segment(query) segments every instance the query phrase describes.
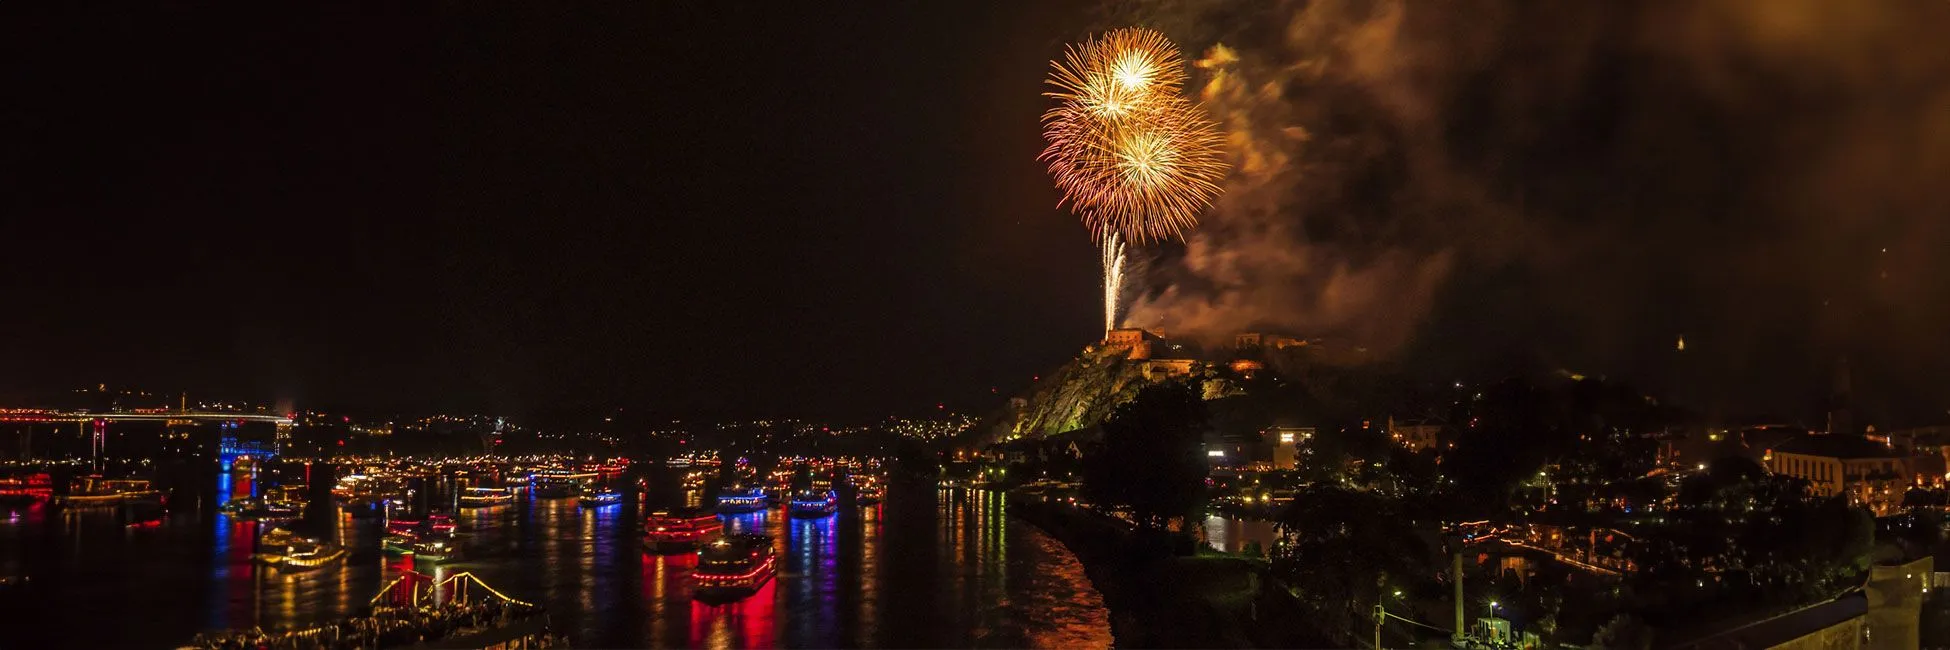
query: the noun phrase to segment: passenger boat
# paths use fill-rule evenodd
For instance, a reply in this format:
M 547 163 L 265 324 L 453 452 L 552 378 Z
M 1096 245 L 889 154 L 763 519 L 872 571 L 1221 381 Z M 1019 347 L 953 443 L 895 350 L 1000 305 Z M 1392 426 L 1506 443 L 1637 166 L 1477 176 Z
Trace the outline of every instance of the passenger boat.
M 596 482 L 599 477 L 598 473 L 566 470 L 545 470 L 533 473 L 530 477 L 534 496 L 542 498 L 557 498 L 576 497 L 583 488 Z
M 885 489 L 877 483 L 868 483 L 860 486 L 856 493 L 855 499 L 858 504 L 865 505 L 871 505 L 879 503 L 884 499 Z
M 716 512 L 722 514 L 733 514 L 754 512 L 765 510 L 769 505 L 769 498 L 763 489 L 752 487 L 729 487 L 719 492 L 716 502 Z
M 620 504 L 623 500 L 623 493 L 609 488 L 604 488 L 597 490 L 585 490 L 579 498 L 580 506 L 587 508 L 596 508 Z
M 252 556 L 253 561 L 282 569 L 298 571 L 315 569 L 342 562 L 348 553 L 338 545 L 300 536 L 283 529 L 275 529 L 264 536 L 259 543 L 260 551 Z
M 261 497 L 247 497 L 226 501 L 219 509 L 224 514 L 241 519 L 276 519 L 295 518 L 301 514 L 301 509 L 285 503 L 272 501 Z
M 441 562 L 459 560 L 462 554 L 462 547 L 451 535 L 433 535 L 413 542 L 410 546 L 410 551 L 415 557 L 416 561 L 422 561 Z
M 838 498 L 832 490 L 803 490 L 795 494 L 789 503 L 789 515 L 796 517 L 822 517 L 836 513 L 838 506 Z
M 51 499 L 52 494 L 51 479 L 48 473 L 36 473 L 23 477 L 17 476 L 0 478 L 0 505 L 27 505 Z
M 762 535 L 735 535 L 716 539 L 704 545 L 698 552 L 698 563 L 693 575 L 694 581 L 693 598 L 704 601 L 734 600 L 750 596 L 774 576 L 776 559 L 771 537 Z
M 645 520 L 645 545 L 654 552 L 674 552 L 694 549 L 703 541 L 723 531 L 723 524 L 715 514 L 696 510 L 657 511 Z
M 503 505 L 513 501 L 513 495 L 505 489 L 497 488 L 472 487 L 464 491 L 458 498 L 458 505 L 462 508 L 473 508 Z
M 424 526 L 430 532 L 437 535 L 450 535 L 458 532 L 458 526 L 450 515 L 436 513 L 427 515 Z
M 160 493 L 152 489 L 149 481 L 137 479 L 105 479 L 97 474 L 74 479 L 69 494 L 55 498 L 57 503 L 72 506 L 103 506 L 142 501 L 160 500 Z
M 302 512 L 308 504 L 309 499 L 307 494 L 308 486 L 303 484 L 295 484 L 274 487 L 267 489 L 263 497 L 265 501 L 282 505 L 295 511 Z
M 418 534 L 408 531 L 394 531 L 381 537 L 381 549 L 388 554 L 403 555 L 415 553 L 413 547 L 418 541 Z

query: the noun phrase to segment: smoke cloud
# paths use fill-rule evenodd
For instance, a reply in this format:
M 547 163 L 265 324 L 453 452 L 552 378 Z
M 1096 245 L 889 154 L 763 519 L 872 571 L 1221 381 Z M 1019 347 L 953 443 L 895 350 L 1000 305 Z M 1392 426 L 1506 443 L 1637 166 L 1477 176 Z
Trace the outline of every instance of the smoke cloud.
M 1932 332 L 1950 318 L 1950 264 L 1943 255 L 1950 195 L 1935 185 L 1950 176 L 1950 49 L 1939 44 L 1950 3 L 1801 0 L 1605 3 L 1314 1 L 1139 0 L 1111 5 L 1106 21 L 1159 28 L 1198 56 L 1201 99 L 1227 130 L 1234 169 L 1226 193 L 1182 249 L 1160 252 L 1125 322 L 1211 338 L 1253 328 L 1348 339 L 1385 353 L 1506 342 L 1590 371 L 1708 383 L 1748 382 L 1754 393 L 1804 395 L 1836 357 L 1847 354 L 1858 369 L 1878 365 L 1889 396 L 1950 408 L 1950 389 L 1901 389 L 1902 384 L 1950 384 L 1950 350 Z M 1684 334 L 1690 357 L 1658 355 Z M 1750 377 L 1779 374 L 1781 385 Z

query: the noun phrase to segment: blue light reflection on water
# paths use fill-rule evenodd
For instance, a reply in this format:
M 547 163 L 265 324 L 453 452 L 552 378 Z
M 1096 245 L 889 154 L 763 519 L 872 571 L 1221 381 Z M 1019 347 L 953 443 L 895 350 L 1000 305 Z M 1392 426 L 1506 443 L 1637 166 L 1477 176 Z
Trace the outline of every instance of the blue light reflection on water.
M 574 499 L 522 498 L 508 505 L 456 511 L 467 556 L 438 565 L 379 552 L 379 521 L 338 518 L 338 527 L 352 554 L 343 567 L 290 575 L 250 563 L 261 524 L 218 515 L 215 507 L 230 495 L 257 494 L 276 481 L 213 476 L 200 503 L 180 505 L 161 528 L 125 530 L 113 510 L 66 512 L 0 529 L 0 550 L 12 549 L 39 583 L 61 588 L 12 603 L 26 619 L 48 621 L 26 646 L 153 647 L 182 643 L 197 631 L 222 627 L 300 628 L 356 612 L 387 582 L 409 569 L 445 576 L 468 570 L 509 595 L 547 604 L 553 621 L 582 647 L 853 647 L 1004 646 L 1087 647 L 1108 644 L 1106 617 L 1073 558 L 1030 526 L 1008 525 L 1000 498 L 920 487 L 889 490 L 886 503 L 815 519 L 794 519 L 780 509 L 725 517 L 727 532 L 769 532 L 780 557 L 779 575 L 750 598 L 719 607 L 691 599 L 692 553 L 661 555 L 646 552 L 639 537 L 642 512 L 635 498 L 621 506 L 581 509 Z

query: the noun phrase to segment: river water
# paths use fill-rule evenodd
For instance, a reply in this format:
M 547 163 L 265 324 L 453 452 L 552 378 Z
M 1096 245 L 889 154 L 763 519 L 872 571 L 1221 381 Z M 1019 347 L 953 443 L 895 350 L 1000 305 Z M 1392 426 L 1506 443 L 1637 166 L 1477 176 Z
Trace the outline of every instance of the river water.
M 461 510 L 458 518 L 471 553 L 464 560 L 418 569 L 441 578 L 465 570 L 512 597 L 547 605 L 552 623 L 578 647 L 689 647 L 716 648 L 825 647 L 983 647 L 1102 648 L 1111 645 L 1107 613 L 1075 557 L 1043 532 L 1009 516 L 1001 494 L 896 483 L 883 504 L 845 509 L 837 516 L 814 520 L 786 518 L 780 510 L 728 517 L 728 528 L 773 534 L 782 560 L 778 576 L 751 598 L 716 607 L 692 600 L 689 574 L 696 556 L 646 554 L 639 540 L 642 511 L 636 501 L 598 509 L 580 509 L 575 500 L 523 497 L 507 507 Z M 378 521 L 340 518 L 338 535 L 353 552 L 345 566 L 289 575 L 250 563 L 261 524 L 217 514 L 214 504 L 229 496 L 261 492 L 264 481 L 228 474 L 214 477 L 216 498 L 176 508 L 158 526 L 130 525 L 133 514 L 113 509 L 59 510 L 37 505 L 0 512 L 0 576 L 29 576 L 28 586 L 0 592 L 0 647 L 175 647 L 203 630 L 259 626 L 268 629 L 302 627 L 357 613 L 386 584 L 415 564 L 377 551 Z

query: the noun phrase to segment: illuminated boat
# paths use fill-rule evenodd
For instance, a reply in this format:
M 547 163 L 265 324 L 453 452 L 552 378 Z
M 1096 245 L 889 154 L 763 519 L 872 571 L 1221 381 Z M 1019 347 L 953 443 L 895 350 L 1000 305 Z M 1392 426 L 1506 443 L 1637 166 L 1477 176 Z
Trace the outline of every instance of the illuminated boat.
M 580 506 L 588 508 L 595 508 L 620 504 L 623 500 L 623 493 L 609 488 L 604 488 L 591 491 L 587 490 L 583 492 L 579 499 Z
M 342 547 L 310 538 L 301 537 L 284 529 L 276 529 L 266 534 L 259 542 L 260 551 L 252 556 L 253 561 L 285 570 L 300 571 L 311 570 L 343 562 L 347 553 Z
M 883 487 L 877 484 L 870 483 L 860 486 L 857 491 L 855 499 L 858 504 L 865 505 L 870 505 L 880 503 L 884 498 L 885 491 Z
M 475 508 L 503 505 L 513 501 L 513 495 L 505 489 L 498 488 L 472 487 L 463 492 L 458 498 L 458 505 L 462 508 Z
M 415 557 L 416 561 L 442 562 L 460 560 L 462 553 L 462 547 L 452 536 L 444 535 L 435 535 L 413 542 L 410 547 L 410 551 Z
M 716 512 L 722 514 L 733 514 L 755 512 L 765 510 L 769 505 L 769 498 L 763 489 L 753 487 L 731 487 L 723 490 L 718 494 L 716 502 Z
M 283 506 L 301 513 L 310 501 L 307 495 L 308 486 L 303 484 L 294 484 L 274 487 L 268 489 L 263 497 L 265 501 Z
M 240 519 L 282 519 L 295 518 L 301 514 L 301 509 L 288 504 L 257 497 L 248 497 L 228 500 L 218 509 L 225 514 Z
M 417 534 L 423 524 L 423 520 L 400 518 L 391 518 L 387 523 L 387 532 L 395 534 Z
M 54 498 L 56 503 L 72 506 L 109 506 L 135 502 L 160 500 L 160 492 L 153 490 L 148 480 L 130 479 L 109 480 L 97 475 L 74 478 L 69 494 Z
M 803 490 L 794 494 L 789 504 L 789 515 L 796 517 L 803 517 L 814 518 L 827 516 L 836 513 L 838 506 L 838 498 L 832 490 Z
M 399 555 L 413 554 L 413 546 L 418 540 L 417 534 L 410 532 L 391 532 L 381 537 L 381 548 L 385 553 Z
M 436 513 L 427 515 L 425 529 L 436 535 L 450 535 L 458 532 L 458 526 L 450 515 Z
M 645 546 L 655 552 L 678 552 L 697 548 L 703 541 L 723 531 L 723 524 L 715 514 L 689 509 L 676 511 L 661 511 L 654 513 L 645 520 Z
M 750 596 L 772 578 L 775 570 L 776 559 L 771 537 L 761 535 L 735 535 L 716 539 L 704 545 L 698 552 L 698 563 L 693 575 L 694 581 L 693 598 L 704 601 L 734 600 Z
M 51 477 L 46 473 L 37 473 L 23 477 L 19 476 L 0 478 L 0 505 L 30 505 L 34 503 L 49 500 L 52 496 Z
M 541 498 L 562 498 L 578 496 L 583 488 L 596 482 L 600 478 L 598 473 L 566 470 L 545 470 L 531 474 L 530 478 L 534 496 Z

